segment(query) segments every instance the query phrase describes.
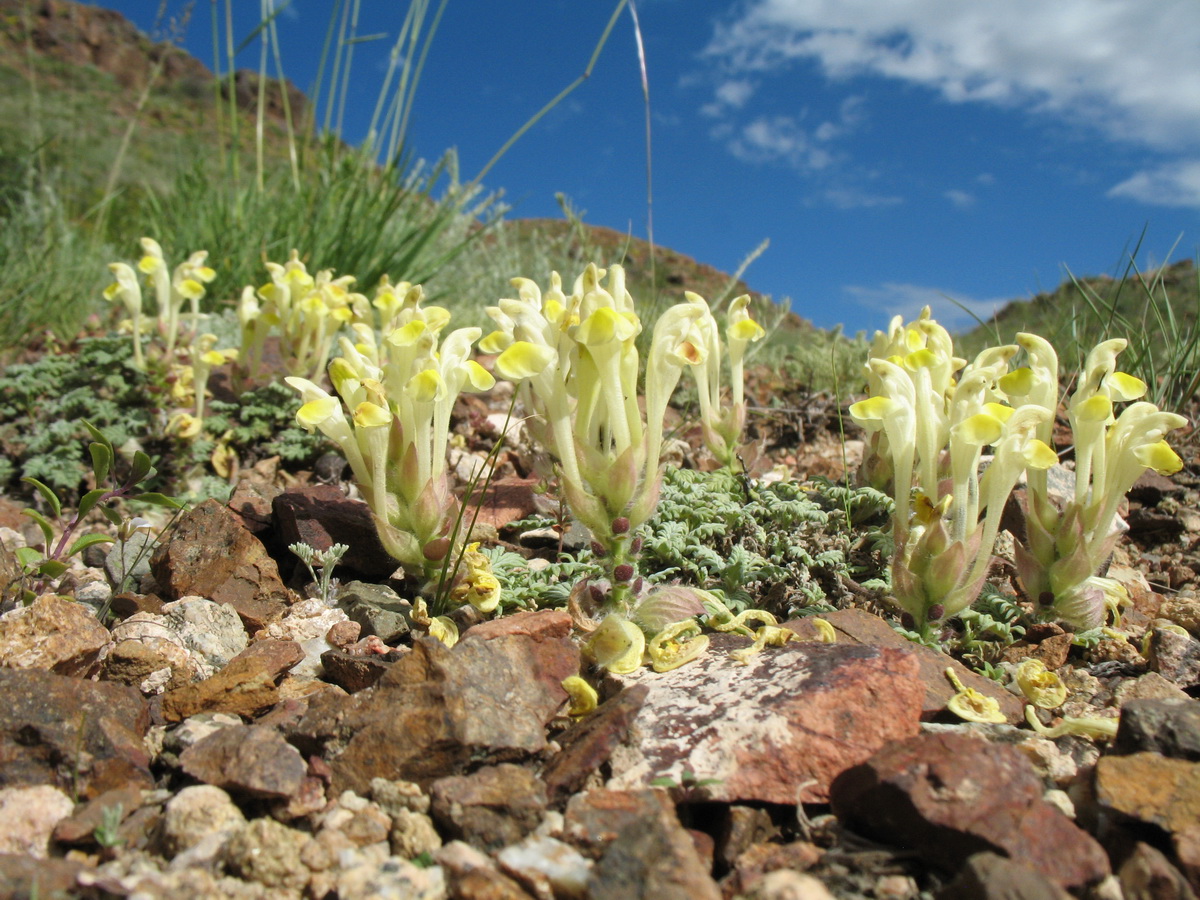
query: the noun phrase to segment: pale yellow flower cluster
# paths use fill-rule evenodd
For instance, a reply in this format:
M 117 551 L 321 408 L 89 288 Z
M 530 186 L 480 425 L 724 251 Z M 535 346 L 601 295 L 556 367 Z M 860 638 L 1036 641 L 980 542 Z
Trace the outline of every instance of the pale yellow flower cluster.
M 156 332 L 163 345 L 165 362 L 168 367 L 175 362 L 175 348 L 182 329 L 180 314 L 185 303 L 190 303 L 192 338 L 199 336 L 199 302 L 207 292 L 205 286 L 215 278 L 216 272 L 206 265 L 207 251 L 196 251 L 172 271 L 158 242 L 148 236 L 139 240 L 144 253 L 137 264 L 137 272 L 128 263 L 118 262 L 108 264 L 115 280 L 104 291 L 105 299 L 121 302 L 129 314 L 134 343 L 135 367 L 144 370 L 145 366 L 142 344 L 143 320 L 143 293 L 136 273 L 141 272 L 153 292 L 157 308 Z
M 356 329 L 359 342 L 339 338 L 340 354 L 330 362 L 329 373 L 335 393 L 331 394 L 314 381 L 294 375 L 284 379 L 304 397 L 296 419 L 308 430 L 319 430 L 340 446 L 372 511 L 384 548 L 403 564 L 430 577 L 451 549 L 450 538 L 458 507 L 449 485 L 446 456 L 451 410 L 461 391 L 488 390 L 495 378 L 472 359 L 472 345 L 481 333 L 479 328 L 461 328 L 441 337 L 450 314 L 438 307 L 421 308 L 419 287 L 409 292 L 411 301 L 389 321 L 392 327 L 377 344 L 372 329 Z
M 1143 395 L 1145 384 L 1115 368 L 1115 358 L 1126 342 L 1109 340 L 1092 351 L 1068 408 L 1076 446 L 1076 497 L 1062 512 L 1049 500 L 1045 471 L 1058 460 L 1049 444 L 1058 401 L 1057 358 L 1051 345 L 1035 335 L 1020 334 L 1016 345 L 988 348 L 970 363 L 953 355 L 952 340 L 926 308 L 916 321 L 906 324 L 897 316 L 886 333 L 876 334 L 866 371 L 871 395 L 850 407 L 850 415 L 870 434 L 864 470 L 876 486 L 890 488 L 895 500 L 892 578 L 895 598 L 921 632 L 972 605 L 983 585 L 1006 500 L 1023 474 L 1029 473 L 1030 548 L 1018 548 L 1018 563 L 1026 590 L 1035 598 L 1048 598 L 1058 616 L 1084 628 L 1101 624 L 1105 598 L 1119 587 L 1094 575 L 1111 547 L 1109 531 L 1118 503 L 1145 467 L 1165 472 L 1178 470 L 1180 461 L 1161 438 L 1186 420 L 1145 403 L 1133 404 L 1114 420 L 1111 403 Z M 1029 364 L 1010 373 L 1009 362 L 1023 349 Z M 992 459 L 981 477 L 981 456 L 990 446 Z
M 1075 389 L 1066 406 L 1075 449 L 1074 495 L 1060 507 L 1050 498 L 1044 475 L 1030 474 L 1025 535 L 1018 536 L 1016 562 L 1025 591 L 1056 616 L 1084 629 L 1102 625 L 1107 610 L 1117 611 L 1128 599 L 1124 588 L 1115 581 L 1096 574 L 1111 553 L 1118 535 L 1113 527 L 1120 502 L 1147 468 L 1165 475 L 1179 471 L 1183 463 L 1165 440 L 1166 433 L 1186 426 L 1188 419 L 1141 400 L 1148 386 L 1138 378 L 1117 370 L 1117 357 L 1128 344 L 1123 338 L 1101 342 L 1089 353 Z M 1017 340 L 1028 356 L 1028 365 L 1002 380 L 1001 387 L 1011 397 L 1039 406 L 1052 416 L 1057 407 L 1058 360 L 1052 345 L 1034 334 L 1019 334 Z M 1120 402 L 1130 402 L 1117 416 L 1114 404 Z

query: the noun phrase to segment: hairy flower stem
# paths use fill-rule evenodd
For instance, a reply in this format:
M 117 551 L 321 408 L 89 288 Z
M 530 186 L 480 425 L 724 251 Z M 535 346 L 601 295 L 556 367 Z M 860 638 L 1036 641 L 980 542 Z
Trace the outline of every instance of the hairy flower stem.
M 637 596 L 634 587 L 638 577 L 636 561 L 637 557 L 632 551 L 632 542 L 629 534 L 616 535 L 608 548 L 608 552 L 603 561 L 610 581 L 610 590 L 603 606 L 604 614 L 616 613 L 627 617 Z

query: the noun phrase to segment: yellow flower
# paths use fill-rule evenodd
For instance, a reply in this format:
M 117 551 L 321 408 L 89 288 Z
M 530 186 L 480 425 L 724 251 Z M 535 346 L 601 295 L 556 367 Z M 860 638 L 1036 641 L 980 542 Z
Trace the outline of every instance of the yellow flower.
M 1018 666 L 1015 673 L 1016 682 L 1027 699 L 1036 706 L 1046 709 L 1053 709 L 1061 706 L 1068 696 L 1068 690 L 1056 673 L 1049 671 L 1040 659 L 1028 659 Z
M 585 642 L 583 649 L 599 666 L 617 674 L 630 674 L 641 666 L 646 645 L 645 636 L 637 625 L 618 614 L 609 614 Z
M 134 344 L 134 364 L 137 369 L 144 371 L 145 367 L 141 344 L 142 292 L 136 276 L 133 270 L 128 264 L 117 262 L 108 265 L 116 280 L 104 289 L 104 296 L 107 300 L 122 302 L 131 318 Z
M 971 688 L 965 688 L 952 668 L 947 668 L 944 673 L 957 692 L 947 703 L 947 708 L 964 720 L 981 723 L 1002 724 L 1008 721 L 1000 709 L 997 701 Z
M 473 542 L 466 547 L 462 561 L 465 571 L 451 591 L 451 598 L 459 605 L 469 603 L 480 612 L 491 613 L 496 609 L 501 598 L 501 586 L 492 571 L 490 559 L 479 551 L 480 542 Z
M 782 647 L 791 640 L 798 639 L 796 633 L 786 628 L 772 624 L 766 624 L 759 627 L 754 633 L 754 643 L 749 647 L 730 651 L 729 655 L 742 665 L 748 665 L 751 657 L 759 653 L 767 646 L 773 646 Z
M 1094 740 L 1106 740 L 1115 738 L 1119 725 L 1119 718 L 1085 717 L 1063 717 L 1057 726 L 1047 727 L 1038 720 L 1034 707 L 1026 705 L 1025 710 L 1025 717 L 1030 727 L 1042 737 L 1053 740 L 1066 735 L 1073 735 Z
M 687 619 L 668 626 L 658 633 L 649 643 L 647 650 L 654 671 L 663 672 L 678 668 L 702 654 L 709 644 L 709 637 L 700 633 L 700 625 L 693 619 Z
M 589 714 L 597 708 L 598 702 L 598 696 L 596 691 L 586 680 L 579 676 L 570 676 L 562 681 L 562 687 L 568 693 L 570 705 L 566 714 L 573 718 L 580 718 Z
M 439 616 L 432 619 L 429 624 L 429 634 L 448 647 L 454 647 L 459 639 L 459 631 L 454 622 L 446 616 Z

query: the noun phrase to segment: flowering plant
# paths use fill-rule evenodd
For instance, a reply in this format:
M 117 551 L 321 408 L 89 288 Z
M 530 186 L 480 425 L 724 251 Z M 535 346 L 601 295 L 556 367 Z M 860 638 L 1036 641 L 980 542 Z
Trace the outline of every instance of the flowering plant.
M 1064 502 L 1054 503 L 1044 474 L 1031 473 L 1024 536 L 1016 544 L 1016 564 L 1026 594 L 1039 603 L 1046 615 L 1053 615 L 1085 630 L 1103 625 L 1106 608 L 1116 610 L 1125 598 L 1123 586 L 1098 574 L 1113 550 L 1120 532 L 1113 528 L 1119 503 L 1147 467 L 1167 476 L 1182 468 L 1182 462 L 1163 437 L 1188 423 L 1184 416 L 1162 411 L 1148 401 L 1133 402 L 1116 416 L 1113 403 L 1139 400 L 1148 389 L 1144 381 L 1118 370 L 1116 360 L 1128 343 L 1121 338 L 1100 342 L 1087 356 L 1076 388 L 1066 406 L 1075 446 L 1074 491 Z M 1058 363 L 1053 346 L 1035 334 L 1018 334 L 1017 342 L 1026 352 L 1029 364 L 1000 380 L 1004 392 L 1048 410 L 1043 432 L 1048 440 L 1051 417 L 1057 407 Z
M 446 459 L 451 410 L 461 390 L 488 390 L 494 383 L 493 376 L 471 359 L 472 345 L 481 333 L 479 328 L 460 328 L 441 338 L 440 332 L 450 315 L 438 307 L 420 308 L 420 287 L 413 289 L 411 302 L 382 341 L 388 351 L 385 357 L 371 335 L 359 333 L 360 343 L 341 337 L 339 353 L 328 366 L 334 395 L 307 378 L 292 375 L 284 380 L 304 397 L 296 420 L 308 430 L 319 430 L 340 446 L 371 509 L 384 548 L 407 568 L 431 580 L 452 548 L 450 538 L 459 506 L 449 486 Z
M 682 640 L 697 630 L 682 624 L 705 611 L 698 592 L 666 587 L 645 594 L 635 566 L 640 543 L 634 532 L 656 508 L 660 484 L 659 464 L 666 406 L 684 368 L 719 363 L 720 346 L 707 304 L 696 294 L 666 311 L 655 324 L 645 372 L 645 419 L 640 411 L 638 385 L 639 355 L 634 341 L 643 328 L 620 265 L 604 270 L 590 263 L 567 295 L 556 272 L 545 292 L 531 279 L 513 279 L 517 294 L 486 310 L 498 327 L 481 341 L 480 349 L 497 355 L 495 371 L 518 384 L 525 407 L 534 414 L 529 429 L 556 459 L 562 492 L 574 515 L 590 530 L 594 551 L 608 573 L 607 584 L 579 585 L 574 596 L 585 593 L 598 605 L 601 621 L 589 623 L 588 651 L 599 664 L 613 672 L 633 671 L 648 654 L 657 667 L 681 665 L 704 649 L 705 639 Z M 739 389 L 734 392 L 734 412 L 723 420 L 716 414 L 718 384 L 698 374 L 712 432 L 736 452 L 744 410 Z M 754 329 L 741 324 L 734 330 L 738 338 L 736 376 L 745 342 L 754 338 Z M 737 321 L 750 321 L 739 298 Z
M 893 536 L 896 548 L 892 564 L 893 595 L 919 631 L 926 633 L 939 621 L 972 605 L 983 585 L 1005 502 L 1026 467 L 1047 468 L 1057 457 L 1037 433 L 1051 413 L 1037 405 L 1007 406 L 997 384 L 1018 348 L 1012 345 L 985 350 L 970 364 L 954 356 L 950 337 L 925 308 L 917 320 L 905 326 L 897 316 L 886 335 L 877 333 L 867 368 L 870 397 L 851 406 L 850 415 L 872 435 L 868 454 L 887 457 L 883 464 L 866 463 L 877 479 L 885 472 L 894 494 Z M 992 446 L 994 458 L 981 479 L 979 471 L 983 447 Z
M 137 265 L 137 270 L 142 273 L 153 291 L 157 306 L 157 332 L 163 343 L 165 365 L 169 367 L 175 363 L 175 349 L 182 330 L 180 314 L 185 303 L 190 303 L 191 336 L 197 335 L 200 321 L 199 302 L 206 293 L 205 285 L 216 278 L 215 270 L 206 265 L 207 251 L 202 250 L 194 252 L 171 272 L 159 242 L 149 237 L 139 239 L 144 252 Z M 141 344 L 143 295 L 133 268 L 126 263 L 116 262 L 109 265 L 115 280 L 104 291 L 105 299 L 121 301 L 130 315 L 133 335 L 136 367 L 144 371 L 145 365 Z
M 1089 355 L 1067 411 L 1074 435 L 1076 464 L 1074 497 L 1060 508 L 1050 499 L 1046 470 L 1058 460 L 1049 443 L 1058 402 L 1057 357 L 1050 344 L 1036 335 L 1019 334 L 1017 344 L 986 349 L 970 364 L 953 356 L 950 337 L 925 308 L 917 320 L 905 326 L 897 316 L 886 333 L 877 333 L 867 367 L 870 397 L 849 407 L 851 416 L 870 433 L 864 471 L 878 484 L 890 484 L 895 500 L 892 576 L 894 597 L 922 633 L 971 605 L 983 586 L 1005 501 L 1023 474 L 1028 473 L 1026 534 L 1017 543 L 1017 565 L 1025 591 L 1056 616 L 1085 629 L 1102 624 L 1104 608 L 1117 602 L 1120 586 L 1096 574 L 1116 542 L 1111 527 L 1120 500 L 1146 467 L 1167 474 L 1182 466 L 1162 436 L 1187 422 L 1182 416 L 1159 411 L 1152 403 L 1134 403 L 1114 419 L 1112 402 L 1139 398 L 1147 388 L 1140 380 L 1116 370 L 1115 358 L 1127 342 L 1118 339 L 1099 344 Z M 1029 365 L 1009 373 L 1007 364 L 1022 349 Z M 993 458 L 981 477 L 979 473 L 983 448 L 991 446 Z

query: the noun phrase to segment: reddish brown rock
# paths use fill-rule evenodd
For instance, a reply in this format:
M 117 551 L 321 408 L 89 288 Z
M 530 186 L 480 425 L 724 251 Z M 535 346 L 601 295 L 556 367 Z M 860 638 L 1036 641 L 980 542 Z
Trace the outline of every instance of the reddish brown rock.
M 155 690 L 163 688 L 170 689 L 181 687 L 189 681 L 189 673 L 181 667 L 176 668 L 170 659 L 157 649 L 135 640 L 123 640 L 115 644 L 105 657 L 100 675 L 101 679 L 131 686 L 136 688 L 144 684 L 151 688 L 150 676 L 170 669 L 170 676 L 164 685 L 153 684 Z
M 269 798 L 289 798 L 299 791 L 307 773 L 307 768 L 299 752 L 284 740 L 277 730 L 264 726 L 230 726 L 217 731 L 184 750 L 179 759 L 181 768 L 190 776 L 201 782 L 219 787 L 229 792 Z
M 615 835 L 607 844 L 588 878 L 588 897 L 593 900 L 718 900 L 722 893 L 711 875 L 710 866 L 704 863 L 691 836 L 680 824 L 672 805 L 654 796 L 652 792 L 638 792 L 627 798 L 636 802 L 627 806 L 625 821 L 610 824 Z
M 172 600 L 195 595 L 232 606 L 239 614 L 248 632 L 252 634 L 283 615 L 288 606 L 289 595 L 280 578 L 277 564 L 267 553 L 262 543 L 245 529 L 230 510 L 215 500 L 208 500 L 182 515 L 169 540 L 158 547 L 151 561 L 153 575 L 160 588 Z
M 31 856 L 14 854 L 0 854 L 0 897 L 8 898 L 95 897 L 96 893 L 82 892 L 77 885 L 77 877 L 81 872 L 88 871 L 88 867 L 78 860 L 56 859 L 37 859 Z
M 142 789 L 131 786 L 125 786 L 107 791 L 79 806 L 69 818 L 59 821 L 54 830 L 54 841 L 63 844 L 95 844 L 95 830 L 102 825 L 112 809 L 120 807 L 120 821 L 124 821 L 140 807 L 142 802 Z
M 611 788 L 637 788 L 665 776 L 681 781 L 684 773 L 713 782 L 704 788 L 705 796 L 714 800 L 791 804 L 826 801 L 830 782 L 842 771 L 866 759 L 886 742 L 917 733 L 924 693 L 915 656 L 907 650 L 852 644 L 792 643 L 758 653 L 743 667 L 728 656 L 729 649 L 749 644 L 749 639 L 734 635 L 714 635 L 707 654 L 683 667 L 660 674 L 644 668 L 623 681 L 647 686 L 648 692 L 620 754 L 613 754 Z
M 586 855 L 598 859 L 623 828 L 639 818 L 649 815 L 657 815 L 660 807 L 673 809 L 673 805 L 665 790 L 654 788 L 634 790 L 618 790 L 598 788 L 570 797 L 564 815 L 564 837 L 577 847 Z
M 846 771 L 834 783 L 829 797 L 835 814 L 849 827 L 873 838 L 911 850 L 927 862 L 948 871 L 956 871 L 973 854 L 990 850 L 1018 860 L 1064 888 L 1081 888 L 1109 874 L 1108 860 L 1098 843 L 1057 809 L 1042 799 L 1042 785 L 1027 758 L 1016 748 L 958 734 L 923 734 L 887 745 L 863 764 Z
M 339 649 L 332 649 L 321 654 L 321 661 L 325 680 L 332 682 L 351 694 L 356 693 L 374 685 L 387 671 L 394 661 L 379 654 L 358 654 Z
M 222 712 L 251 718 L 271 708 L 279 699 L 279 692 L 267 663 L 261 656 L 238 656 L 224 668 L 210 678 L 169 691 L 162 696 L 162 716 L 166 722 L 177 722 L 202 712 Z
M 258 536 L 270 531 L 274 524 L 272 506 L 274 500 L 283 490 L 268 483 L 244 478 L 238 482 L 227 504 L 228 508 L 233 512 L 242 526 L 253 535 Z
M 560 673 L 579 674 L 579 656 L 575 644 L 570 638 L 572 627 L 570 615 L 562 610 L 543 610 L 494 619 L 472 626 L 463 638 L 469 647 L 498 640 L 527 644 L 536 664 L 528 674 L 538 680 L 549 693 L 557 695 L 562 690 L 561 683 L 566 676 Z
M 406 779 L 426 786 L 438 778 L 461 773 L 468 762 L 509 761 L 541 752 L 546 748 L 546 726 L 567 698 L 560 681 L 579 670 L 578 648 L 569 637 L 547 637 L 544 623 L 557 621 L 541 614 L 525 613 L 510 617 L 512 634 L 476 633 L 472 628 L 452 650 L 432 639 L 417 638 L 413 650 L 391 666 L 373 688 L 354 695 L 349 700 L 314 698 L 304 719 L 293 731 L 294 739 L 308 754 L 339 753 L 331 762 L 336 792 L 349 788 L 365 795 L 373 778 Z M 519 623 L 527 617 L 539 623 L 532 629 Z
M 815 866 L 821 859 L 823 851 L 814 844 L 804 841 L 795 841 L 784 844 L 772 843 L 758 843 L 746 849 L 732 863 L 732 872 L 721 882 L 725 896 L 739 896 L 750 893 L 759 882 L 769 873 L 780 870 L 803 872 Z
M 1200 823 L 1196 823 L 1172 835 L 1172 844 L 1180 869 L 1187 878 L 1193 889 L 1200 891 Z
M 0 617 L 0 666 L 11 668 L 39 669 L 51 671 L 61 675 L 84 675 L 94 666 L 101 650 L 109 641 L 109 632 L 88 608 L 67 598 L 52 594 L 39 596 L 29 607 L 20 607 Z
M 435 781 L 430 788 L 432 817 L 439 824 L 441 833 L 453 839 L 460 839 L 482 850 L 493 851 L 520 841 L 535 829 L 544 815 L 547 799 L 544 783 L 528 769 L 520 766 L 505 763 L 492 767 L 485 767 L 465 776 L 452 776 Z
M 1142 751 L 1154 751 L 1168 757 L 1192 761 L 1200 761 L 1200 701 L 1184 696 L 1171 699 L 1132 699 L 1122 705 L 1118 731 L 1114 745 L 1115 752 L 1126 754 Z
M 1191 889 L 1185 876 L 1167 858 L 1163 853 L 1148 844 L 1139 841 L 1130 854 L 1120 865 L 1117 874 L 1125 898 L 1152 898 L 1156 900 L 1196 900 L 1196 896 Z
M 947 655 L 928 647 L 913 643 L 897 632 L 880 617 L 854 607 L 820 615 L 837 631 L 837 641 L 904 649 L 914 653 L 919 664 L 919 676 L 924 686 L 925 693 L 922 703 L 922 720 L 927 721 L 947 715 L 946 704 L 956 692 L 945 675 L 946 668 L 953 669 L 963 684 L 996 700 L 1009 723 L 1016 724 L 1024 722 L 1023 702 L 994 682 L 979 675 Z M 795 630 L 802 626 L 804 618 L 784 625 Z
M 1154 628 L 1151 632 L 1148 656 L 1150 668 L 1181 687 L 1186 688 L 1200 683 L 1200 642 L 1191 636 L 1160 628 Z
M 241 660 L 256 660 L 261 662 L 263 670 L 273 679 L 278 679 L 305 658 L 304 650 L 297 641 L 267 638 L 255 641 L 230 660 L 230 665 Z
M 644 702 L 650 688 L 644 685 L 636 685 L 620 693 L 604 703 L 591 715 L 559 735 L 557 741 L 563 749 L 552 757 L 542 774 L 551 801 L 564 799 L 577 791 L 606 764 L 614 749 L 626 740 L 634 719 Z
M 956 878 L 935 893 L 936 900 L 1071 900 L 1071 895 L 1060 886 L 1034 870 L 1017 862 L 991 852 L 982 852 L 969 857 Z
M 321 552 L 340 542 L 349 548 L 338 564 L 339 569 L 351 569 L 369 578 L 387 578 L 400 566 L 383 548 L 374 525 L 369 507 L 365 502 L 348 498 L 336 485 L 316 484 L 288 489 L 275 497 L 272 506 L 284 546 L 300 541 Z
M 164 603 L 162 599 L 154 594 L 139 594 L 131 592 L 125 592 L 114 596 L 111 602 L 111 611 L 116 620 L 124 620 L 140 612 L 161 615 L 163 610 Z
M 531 895 L 525 891 L 517 881 L 501 872 L 489 856 L 461 841 L 451 841 L 433 852 L 434 861 L 447 873 L 451 897 L 455 900 L 532 900 Z
M 491 525 L 497 529 L 531 515 L 537 510 L 535 489 L 541 479 L 532 478 L 506 477 L 492 481 L 480 497 L 473 500 L 471 514 L 474 515 L 474 506 L 478 505 L 478 522 Z
M 1097 799 L 1102 805 L 1137 820 L 1153 824 L 1171 833 L 1193 827 L 1200 819 L 1200 762 L 1166 758 L 1154 752 L 1139 752 L 1126 756 L 1105 756 L 1098 760 L 1095 771 L 1095 787 Z
M 148 788 L 154 785 L 143 740 L 149 725 L 149 708 L 137 690 L 121 685 L 70 678 L 39 670 L 0 669 L 0 695 L 6 699 L 0 706 L 0 787 L 45 784 L 52 784 L 84 800 L 109 790 L 129 786 Z

